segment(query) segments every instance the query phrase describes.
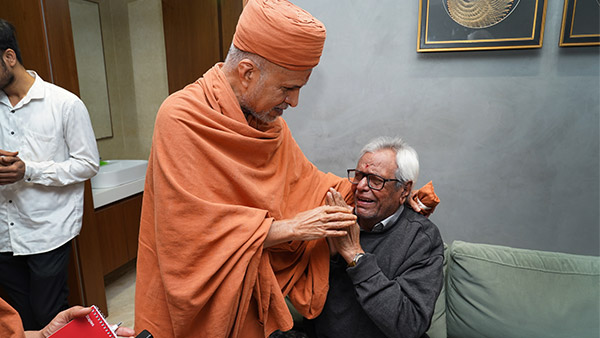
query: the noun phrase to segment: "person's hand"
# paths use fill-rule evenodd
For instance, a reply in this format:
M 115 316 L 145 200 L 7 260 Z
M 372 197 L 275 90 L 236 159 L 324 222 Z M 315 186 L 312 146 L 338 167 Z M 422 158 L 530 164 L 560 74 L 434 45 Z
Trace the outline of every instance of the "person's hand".
M 135 336 L 135 332 L 133 329 L 126 327 L 120 327 L 114 332 L 120 337 L 133 337 Z
M 336 206 L 322 206 L 317 208 L 300 213 L 292 220 L 294 224 L 292 228 L 294 236 L 293 240 L 312 240 L 327 237 L 345 236 L 347 228 L 356 222 L 356 216 L 352 214 L 352 210 L 346 207 Z
M 326 204 L 332 206 L 338 206 L 347 208 L 351 211 L 353 210 L 352 207 L 347 204 L 341 194 L 338 192 L 333 188 L 329 188 L 329 190 L 326 195 Z
M 13 162 L 9 159 L 16 157 L 18 154 L 18 152 L 12 152 L 0 149 L 0 166 L 7 166 L 11 164 Z
M 330 188 L 326 195 L 326 205 L 334 206 L 338 206 L 352 208 L 347 205 L 345 201 L 339 192 L 337 192 L 334 188 Z M 332 241 L 332 237 L 328 237 L 327 240 L 328 245 L 330 254 L 332 257 L 338 253 L 337 249 L 335 245 Z
M 91 307 L 74 306 L 63 311 L 56 315 L 54 319 L 45 327 L 39 331 L 29 331 L 25 332 L 27 338 L 46 338 L 58 331 L 61 328 L 74 318 L 83 317 L 91 313 L 92 310 Z M 121 337 L 133 337 L 135 334 L 134 330 L 126 327 L 119 327 L 116 331 L 117 335 Z
M 11 152 L 0 149 L 0 185 L 12 184 L 24 178 L 25 172 L 26 167 L 24 162 L 17 156 L 19 152 Z
M 413 210 L 427 217 L 428 217 L 433 213 L 440 201 L 439 197 L 436 194 L 432 183 L 431 181 L 418 190 L 412 191 L 412 192 L 408 199 L 410 205 Z
M 348 263 L 353 260 L 354 256 L 358 253 L 362 253 L 364 252 L 360 244 L 360 228 L 356 222 L 348 228 L 345 236 L 335 237 L 328 238 L 328 243 L 330 247 L 330 254 L 333 255 L 338 252 Z M 348 208 L 352 211 L 352 207 L 348 206 L 344 200 L 341 194 L 331 187 L 326 197 L 326 203 L 329 205 L 334 205 Z
M 266 239 L 265 238 L 264 247 L 269 247 L 283 242 L 295 240 L 305 241 L 329 237 L 344 236 L 348 227 L 356 222 L 356 217 L 349 208 L 338 206 L 329 206 L 325 205 L 299 213 L 292 219 L 281 220 L 273 221 Z
M 418 213 L 421 213 L 422 210 L 420 205 L 416 198 L 418 190 L 412 190 L 408 198 L 407 197 L 408 203 L 413 210 Z
M 344 258 L 347 263 L 350 263 L 354 258 L 357 253 L 365 253 L 360 244 L 360 226 L 356 223 L 355 223 L 349 227 L 345 236 L 333 237 L 328 239 L 330 244 L 334 246 L 336 251 Z
M 74 306 L 57 314 L 51 322 L 38 333 L 42 334 L 39 336 L 45 338 L 56 332 L 70 321 L 75 318 L 79 317 L 83 317 L 91 313 L 91 307 L 85 308 L 81 306 Z

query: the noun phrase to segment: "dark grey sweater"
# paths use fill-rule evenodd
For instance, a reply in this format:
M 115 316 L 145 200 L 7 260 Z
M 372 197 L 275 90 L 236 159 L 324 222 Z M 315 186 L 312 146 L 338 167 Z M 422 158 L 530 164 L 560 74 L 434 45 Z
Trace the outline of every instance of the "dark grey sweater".
M 316 319 L 304 321 L 308 336 L 322 338 L 376 338 L 387 337 L 392 338 L 421 337 L 429 327 L 435 304 L 443 283 L 443 243 L 438 229 L 430 220 L 406 207 L 395 224 L 391 224 L 380 233 L 360 232 L 360 241 L 365 254 L 355 267 L 348 268 L 345 260 L 338 256 L 333 257 L 330 264 L 330 288 L 323 311 Z

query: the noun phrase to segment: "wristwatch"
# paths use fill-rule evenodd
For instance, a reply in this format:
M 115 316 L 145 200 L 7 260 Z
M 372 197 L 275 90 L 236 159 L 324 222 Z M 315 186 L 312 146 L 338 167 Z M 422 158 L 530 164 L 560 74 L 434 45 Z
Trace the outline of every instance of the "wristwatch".
M 349 264 L 348 262 L 348 267 L 352 267 L 356 266 L 360 258 L 364 256 L 366 254 L 362 253 L 357 253 L 354 257 L 352 261 Z

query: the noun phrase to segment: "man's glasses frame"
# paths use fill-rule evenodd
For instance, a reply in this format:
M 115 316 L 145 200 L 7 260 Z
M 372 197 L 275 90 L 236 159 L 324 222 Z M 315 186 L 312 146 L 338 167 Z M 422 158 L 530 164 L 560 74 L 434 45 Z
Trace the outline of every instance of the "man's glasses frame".
M 364 178 L 366 177 L 367 180 L 367 184 L 370 189 L 379 191 L 383 189 L 386 182 L 393 181 L 397 182 L 402 183 L 402 181 L 398 179 L 388 179 L 375 174 L 370 174 L 362 172 L 356 169 L 347 169 L 348 180 L 353 184 L 356 185 Z

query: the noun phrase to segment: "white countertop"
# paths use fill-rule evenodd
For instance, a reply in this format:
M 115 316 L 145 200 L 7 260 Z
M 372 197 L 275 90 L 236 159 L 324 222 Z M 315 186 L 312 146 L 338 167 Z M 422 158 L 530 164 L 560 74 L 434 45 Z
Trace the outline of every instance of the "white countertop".
M 94 204 L 95 209 L 120 200 L 144 191 L 145 176 L 140 179 L 114 187 L 108 188 L 96 189 L 92 189 L 93 198 Z

